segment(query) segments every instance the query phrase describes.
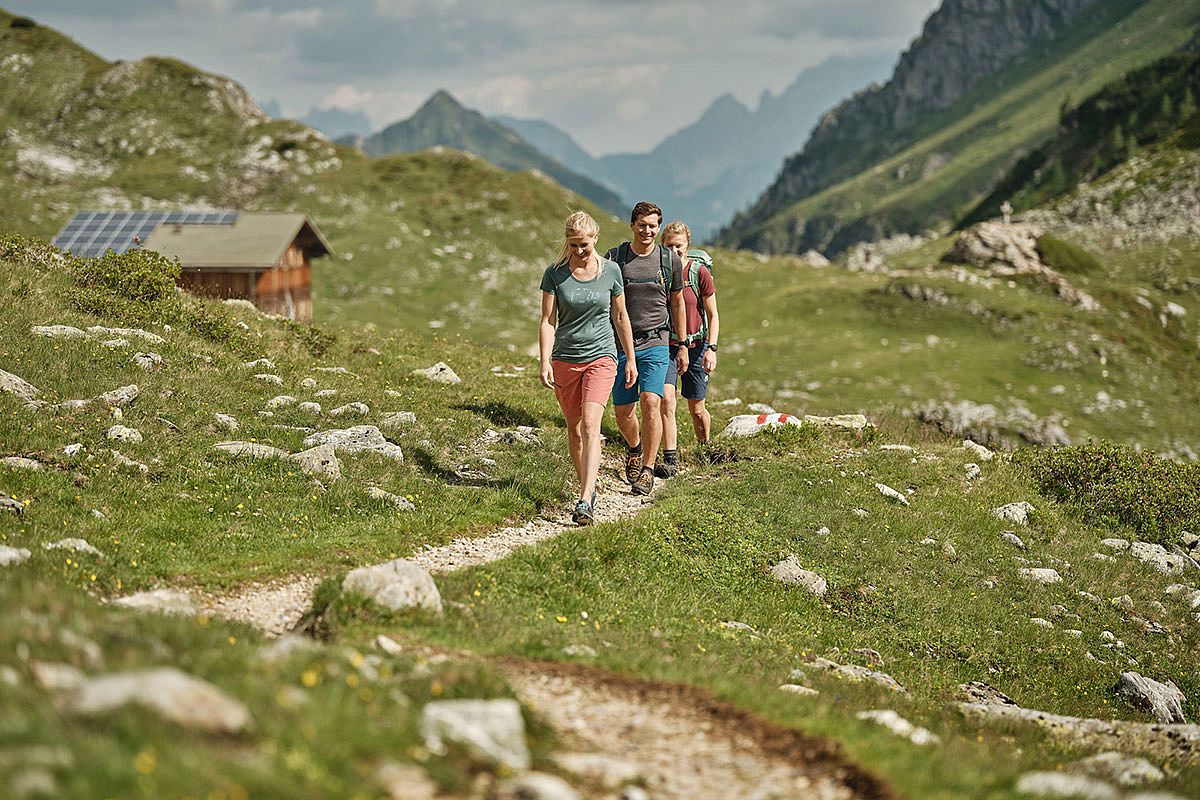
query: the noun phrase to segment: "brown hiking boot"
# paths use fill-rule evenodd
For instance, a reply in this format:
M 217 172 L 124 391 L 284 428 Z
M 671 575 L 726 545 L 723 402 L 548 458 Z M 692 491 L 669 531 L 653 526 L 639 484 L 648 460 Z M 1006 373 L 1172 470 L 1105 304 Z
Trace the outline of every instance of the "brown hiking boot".
M 637 495 L 649 495 L 653 488 L 655 479 L 652 469 L 645 468 L 638 477 L 632 484 L 632 494 Z
M 638 480 L 642 472 L 643 460 L 643 454 L 640 452 L 630 452 L 627 450 L 625 461 L 625 476 L 628 483 L 633 484 Z

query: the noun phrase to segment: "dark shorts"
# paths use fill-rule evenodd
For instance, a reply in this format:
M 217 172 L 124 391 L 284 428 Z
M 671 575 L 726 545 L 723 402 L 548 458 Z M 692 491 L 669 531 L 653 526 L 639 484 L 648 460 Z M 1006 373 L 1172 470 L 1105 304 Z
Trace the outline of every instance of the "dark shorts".
M 681 395 L 686 399 L 695 401 L 704 400 L 707 393 L 709 374 L 702 366 L 702 357 L 707 348 L 707 342 L 701 342 L 688 348 L 689 363 L 687 371 L 682 375 Z M 670 359 L 666 379 L 666 384 L 675 385 L 679 377 L 675 359 L 677 347 L 672 345 L 670 352 Z

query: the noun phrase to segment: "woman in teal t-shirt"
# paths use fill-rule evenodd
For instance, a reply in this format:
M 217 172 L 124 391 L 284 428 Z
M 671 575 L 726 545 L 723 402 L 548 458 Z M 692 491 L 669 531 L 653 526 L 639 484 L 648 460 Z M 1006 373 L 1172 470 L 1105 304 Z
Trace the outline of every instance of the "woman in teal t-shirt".
M 539 335 L 540 373 L 543 384 L 554 390 L 567 423 L 570 452 L 580 485 L 580 495 L 571 518 L 579 525 L 590 524 L 594 518 L 597 474 L 599 469 L 601 420 L 616 377 L 617 337 L 627 358 L 625 385 L 630 388 L 637 380 L 636 361 L 633 356 L 633 338 L 625 305 L 624 286 L 620 267 L 595 253 L 600 227 L 586 212 L 576 212 L 566 219 L 564 241 L 554 264 L 545 270 L 541 283 L 542 299 Z

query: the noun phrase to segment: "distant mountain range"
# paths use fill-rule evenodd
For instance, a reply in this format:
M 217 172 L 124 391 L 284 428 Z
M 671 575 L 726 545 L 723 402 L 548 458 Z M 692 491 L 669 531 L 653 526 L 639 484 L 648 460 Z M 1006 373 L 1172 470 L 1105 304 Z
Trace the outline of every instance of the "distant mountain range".
M 624 204 L 618 195 L 595 180 L 573 171 L 535 147 L 515 132 L 475 111 L 464 107 L 446 91 L 438 91 L 409 118 L 389 126 L 370 136 L 353 140 L 367 155 L 378 156 L 419 151 L 438 146 L 450 147 L 472 153 L 499 167 L 509 170 L 536 169 L 561 185 L 591 200 L 606 211 L 615 214 L 624 214 Z
M 685 219 L 701 239 L 714 231 L 758 197 L 780 169 L 784 158 L 800 149 L 821 114 L 847 96 L 886 76 L 894 60 L 894 56 L 862 58 L 835 57 L 803 72 L 778 96 L 765 91 L 753 112 L 728 93 L 716 99 L 700 117 L 667 138 L 648 153 L 591 156 L 566 133 L 546 121 L 499 117 L 494 118 L 546 153 L 576 171 L 614 188 L 628 205 L 647 198 L 661 205 L 668 217 Z

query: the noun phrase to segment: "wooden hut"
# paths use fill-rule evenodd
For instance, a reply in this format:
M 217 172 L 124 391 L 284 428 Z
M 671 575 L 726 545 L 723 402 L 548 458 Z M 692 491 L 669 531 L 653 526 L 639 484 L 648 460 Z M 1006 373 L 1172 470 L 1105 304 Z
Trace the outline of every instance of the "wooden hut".
M 179 260 L 181 267 L 181 286 L 192 292 L 220 298 L 242 298 L 254 303 L 261 311 L 308 323 L 312 318 L 311 283 L 311 263 L 316 258 L 332 254 L 332 250 L 318 229 L 305 215 L 296 213 L 254 213 L 240 212 L 232 224 L 191 225 L 166 222 L 158 226 L 142 246 Z

